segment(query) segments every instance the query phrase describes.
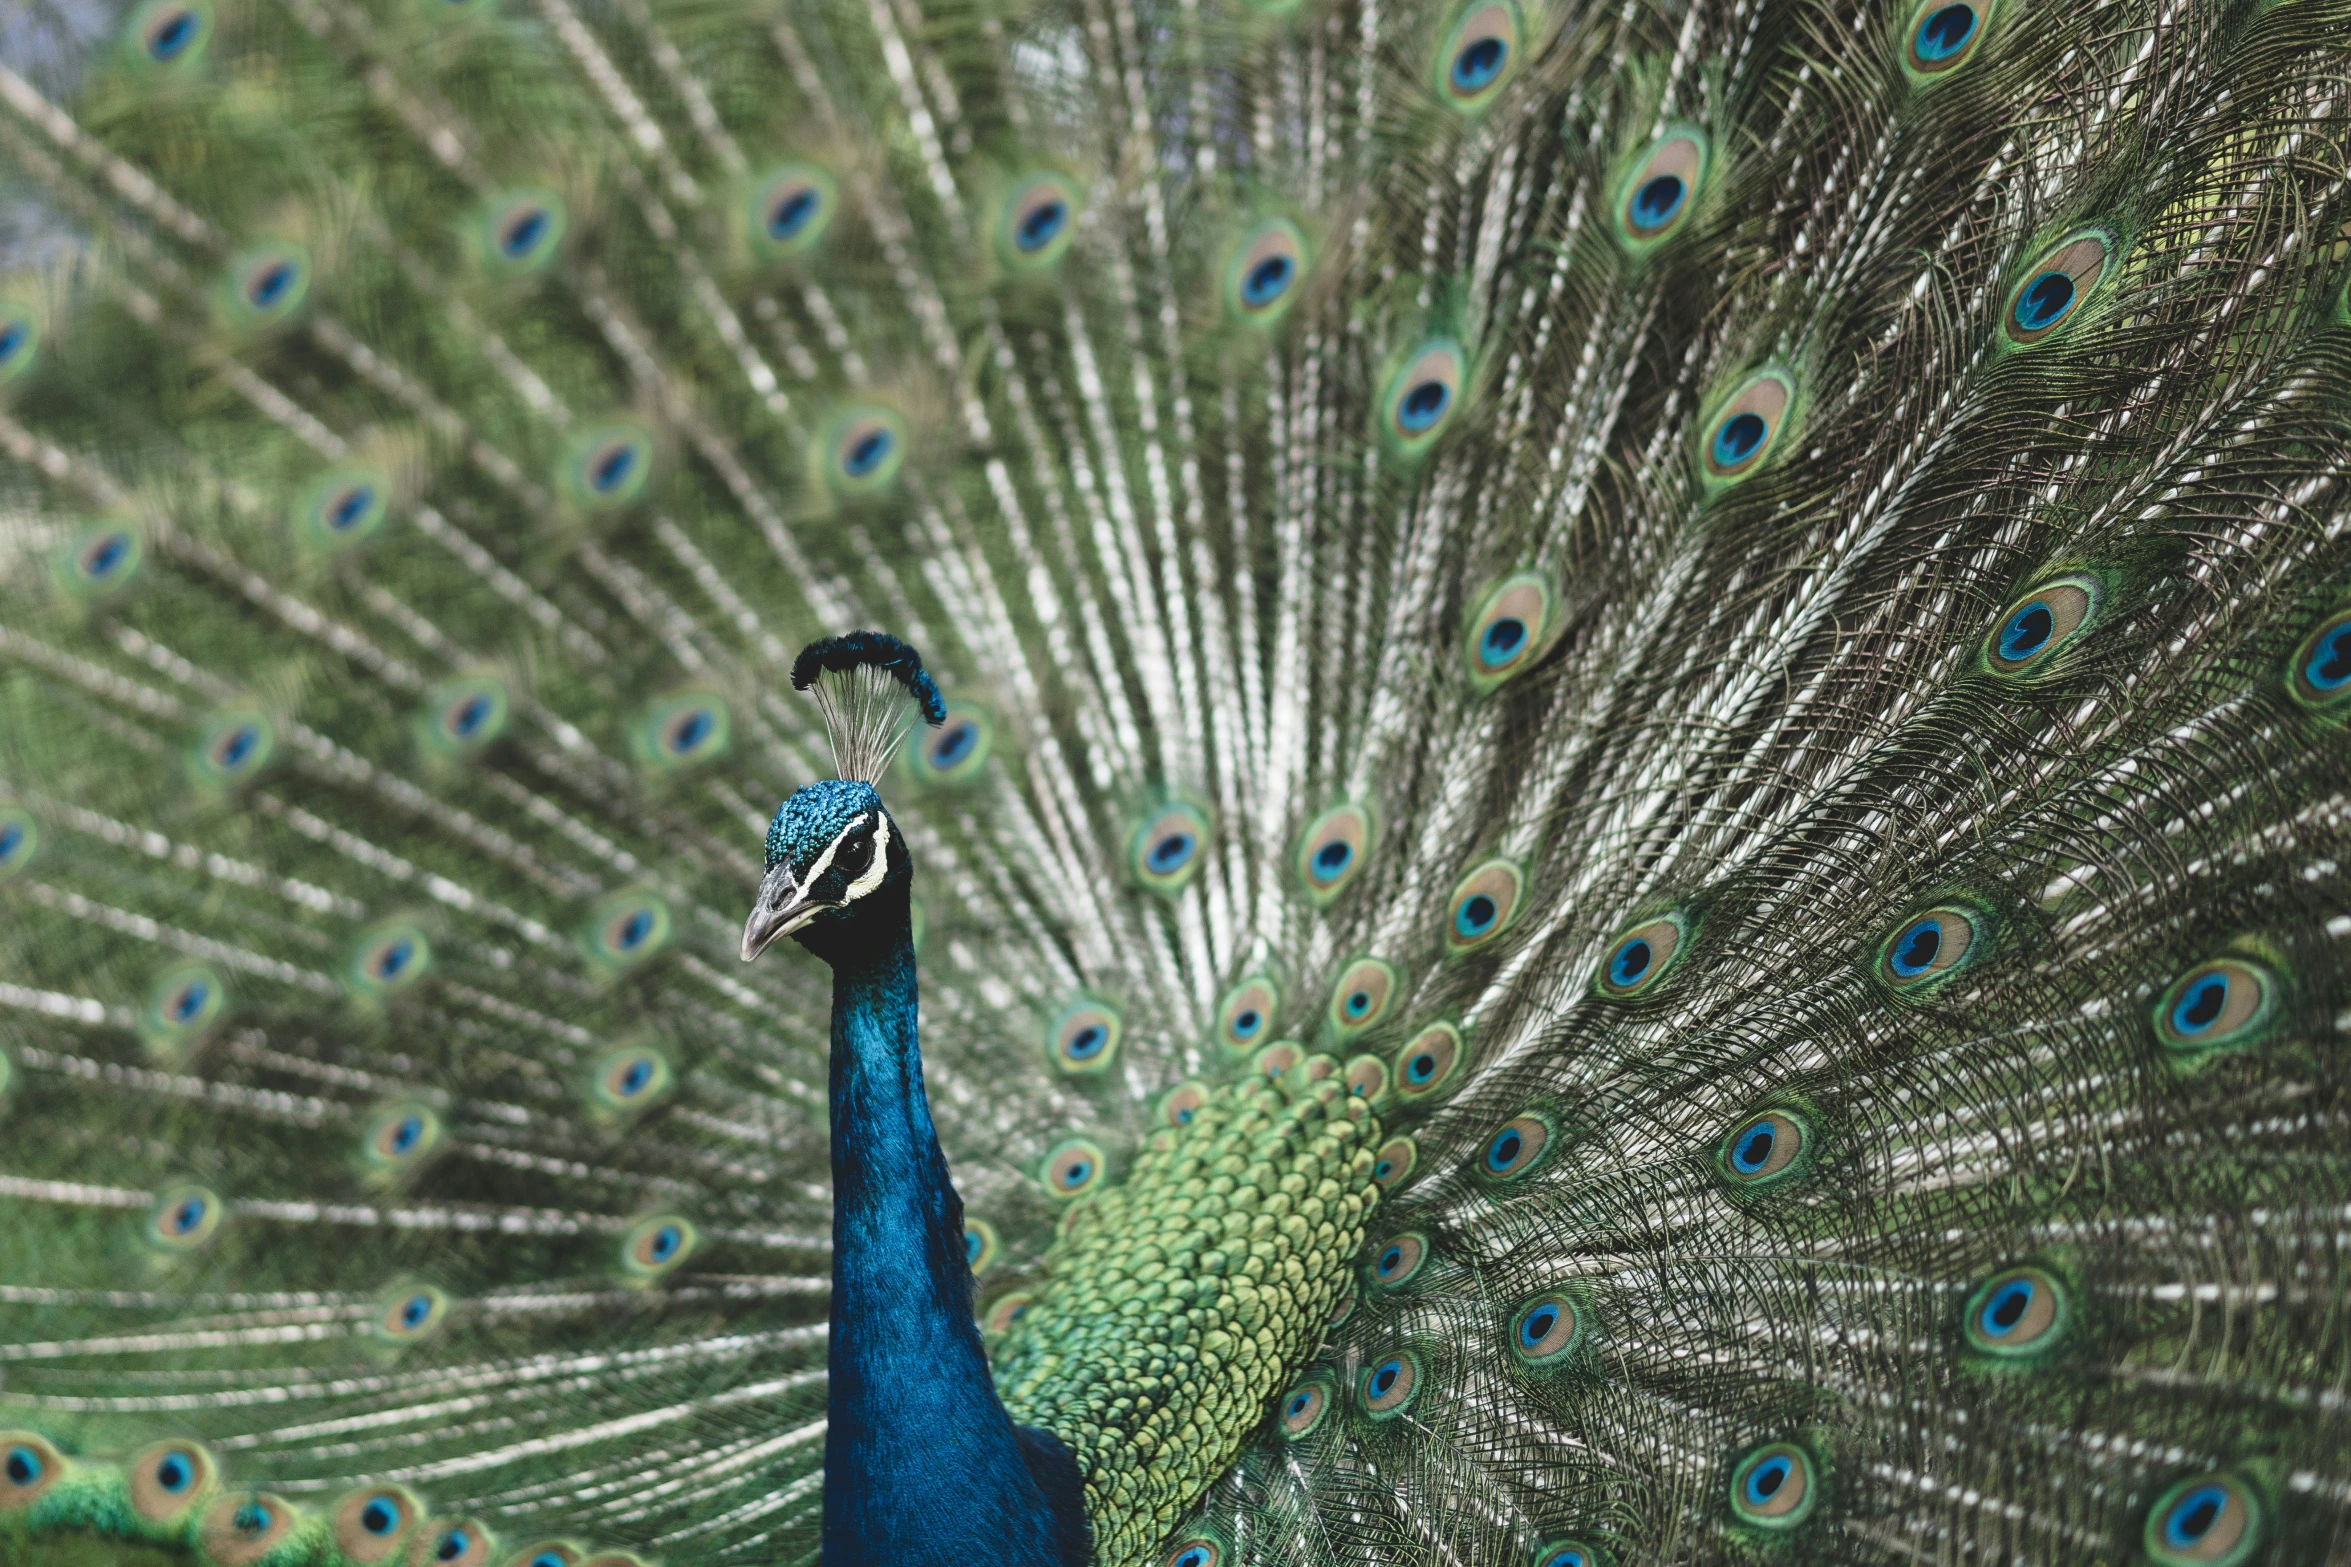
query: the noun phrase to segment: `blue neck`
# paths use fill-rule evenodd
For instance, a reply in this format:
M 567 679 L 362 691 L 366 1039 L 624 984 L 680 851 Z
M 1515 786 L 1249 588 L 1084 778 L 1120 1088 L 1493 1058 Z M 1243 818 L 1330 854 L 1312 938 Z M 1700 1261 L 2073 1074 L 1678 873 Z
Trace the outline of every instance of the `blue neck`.
M 974 1318 L 962 1214 L 927 1108 L 918 1042 L 916 969 L 909 928 L 903 916 L 866 962 L 836 961 L 831 1034 L 830 1100 L 834 1217 L 822 1567 L 908 1567 L 985 1562 L 1001 1567 L 1082 1567 L 1088 1551 L 1077 1470 L 1065 1447 L 1045 1433 L 1014 1426 L 994 1390 Z

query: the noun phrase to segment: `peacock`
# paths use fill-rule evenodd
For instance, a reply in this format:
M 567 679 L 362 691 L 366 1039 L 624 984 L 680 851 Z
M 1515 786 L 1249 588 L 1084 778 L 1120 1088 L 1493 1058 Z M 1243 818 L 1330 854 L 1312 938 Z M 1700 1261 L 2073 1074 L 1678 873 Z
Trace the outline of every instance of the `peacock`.
M 0 1561 L 32 1567 L 962 1567 L 1634 1567 L 1638 1564 L 2287 1567 L 2351 1558 L 2351 0 L 18 0 L 0 15 Z

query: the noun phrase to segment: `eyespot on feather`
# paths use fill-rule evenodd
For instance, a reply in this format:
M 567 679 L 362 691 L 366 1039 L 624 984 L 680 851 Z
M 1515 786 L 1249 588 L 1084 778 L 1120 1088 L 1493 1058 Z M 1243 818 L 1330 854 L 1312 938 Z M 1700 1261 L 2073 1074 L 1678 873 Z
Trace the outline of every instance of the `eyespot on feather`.
M 564 200 L 550 190 L 520 187 L 494 196 L 481 213 L 476 234 L 476 248 L 485 270 L 497 277 L 520 278 L 542 270 L 558 257 L 569 222 Z
M 178 965 L 164 971 L 152 984 L 139 1029 L 143 1041 L 152 1052 L 168 1057 L 177 1057 L 208 1034 L 224 1015 L 227 1001 L 226 987 L 215 971 L 203 965 Z
M 42 332 L 40 318 L 30 307 L 0 298 L 0 387 L 4 387 L 29 375 L 38 361 Z
M 426 975 L 432 962 L 431 947 L 423 932 L 413 925 L 397 921 L 361 935 L 346 966 L 346 978 L 353 990 L 363 996 L 383 998 L 410 988 Z
M 1409 1137 L 1397 1137 L 1383 1143 L 1373 1156 L 1371 1175 L 1374 1184 L 1383 1191 L 1392 1191 L 1411 1175 L 1417 1158 L 1416 1145 Z
M 270 1493 L 250 1492 L 219 1498 L 204 1510 L 197 1531 L 204 1557 L 219 1567 L 256 1567 L 292 1535 L 301 1518 L 296 1509 L 282 1498 Z
M 1204 862 L 1210 829 L 1205 815 L 1187 804 L 1165 805 L 1140 823 L 1130 838 L 1129 863 L 1133 876 L 1147 890 L 1170 897 L 1187 885 Z
M 47 1439 L 34 1432 L 23 1429 L 0 1431 L 0 1516 L 25 1509 L 64 1478 L 67 1463 Z
M 124 522 L 109 521 L 93 524 L 74 535 L 53 558 L 56 584 L 69 598 L 86 603 L 102 602 L 130 588 L 139 578 L 144 561 L 143 539 L 138 529 Z
M 1394 966 L 1380 959 L 1366 956 L 1351 961 L 1337 978 L 1326 1011 L 1331 1031 L 1342 1041 L 1351 1040 L 1376 1026 L 1385 1014 L 1396 989 L 1397 977 Z
M 992 748 L 992 723 L 985 710 L 968 702 L 947 703 L 945 722 L 916 734 L 904 753 L 915 779 L 926 784 L 959 785 L 979 778 Z
M 1546 1116 L 1529 1111 L 1509 1120 L 1486 1140 L 1479 1155 L 1477 1166 L 1479 1173 L 1490 1180 L 1513 1181 L 1526 1177 L 1540 1167 L 1554 1137 L 1554 1130 Z
M 1956 904 L 1933 907 L 1905 920 L 1880 947 L 1875 968 L 1878 978 L 1901 994 L 1922 995 L 1977 959 L 1985 942 L 1987 921 L 1980 912 Z
M 1510 1348 L 1520 1360 L 1533 1366 L 1554 1363 L 1579 1345 L 1582 1335 L 1582 1319 L 1574 1302 L 1565 1294 L 1551 1292 L 1536 1296 L 1514 1314 L 1509 1331 Z
M 1432 76 L 1439 98 L 1460 113 L 1473 114 L 1487 107 L 1516 72 L 1522 47 L 1521 16 L 1510 0 L 1473 0 L 1447 32 L 1432 61 Z
M 1231 317 L 1263 328 L 1279 321 L 1298 297 L 1308 264 L 1306 241 L 1297 226 L 1285 218 L 1269 218 L 1254 225 L 1237 241 L 1224 271 L 1223 291 L 1226 308 Z
M 1042 1182 L 1049 1195 L 1060 1200 L 1074 1199 L 1094 1189 L 1103 1179 L 1106 1159 L 1101 1147 L 1090 1139 L 1075 1136 L 1058 1143 L 1046 1156 L 1040 1172 Z
M 1157 1107 L 1157 1116 L 1166 1125 L 1179 1128 L 1190 1125 L 1207 1103 L 1208 1095 L 1205 1086 L 1195 1081 L 1187 1081 L 1168 1091 L 1160 1100 Z
M 605 900 L 591 917 L 586 938 L 590 957 L 609 969 L 626 969 L 647 960 L 667 946 L 673 931 L 673 921 L 665 902 L 648 894 L 632 893 Z
M 2287 669 L 2287 686 L 2294 699 L 2314 710 L 2340 710 L 2347 699 L 2351 699 L 2351 609 L 2336 611 L 2320 623 L 2298 646 Z
M 1524 888 L 1522 872 L 1512 861 L 1495 857 L 1472 869 L 1457 885 L 1448 902 L 1444 939 L 1449 952 L 1459 954 L 1478 949 L 1504 933 L 1512 924 L 1521 904 Z
M 371 1567 L 395 1559 L 411 1529 L 424 1514 L 424 1508 L 411 1493 L 396 1485 L 373 1485 L 347 1494 L 336 1503 L 330 1515 L 336 1548 L 362 1567 Z
M 2153 1567 L 2241 1567 L 2257 1558 L 2265 1543 L 2266 1510 L 2258 1493 L 2240 1476 L 2223 1471 L 2198 1474 L 2175 1482 L 2160 1495 L 2149 1511 L 2143 1531 L 2145 1554 Z
M 1587 1543 L 1575 1540 L 1557 1540 L 1540 1545 L 1533 1554 L 1533 1567 L 1609 1567 L 1609 1559 Z
M 212 716 L 201 729 L 190 759 L 200 784 L 219 789 L 235 788 L 263 774 L 275 752 L 274 725 L 258 710 L 240 708 L 223 711 Z
M 507 1558 L 504 1567 L 585 1567 L 584 1549 L 573 1542 L 560 1540 L 542 1540 L 524 1547 Z
M 1370 1055 L 1356 1055 L 1344 1064 L 1342 1079 L 1348 1096 L 1377 1104 L 1387 1092 L 1389 1080 L 1386 1064 L 1377 1057 Z
M 2010 345 L 2022 347 L 2043 340 L 2067 322 L 2078 319 L 2081 307 L 2105 277 L 2112 245 L 2105 234 L 2095 231 L 2082 231 L 2059 242 L 2028 267 L 2012 294 L 2003 316 L 2003 329 Z
M 1223 1554 L 1221 1546 L 1214 1540 L 1204 1537 L 1194 1537 L 1179 1542 L 1163 1559 L 1160 1567 L 1219 1567 Z
M 651 431 L 630 420 L 606 420 L 579 428 L 564 443 L 555 468 L 555 487 L 576 510 L 592 516 L 610 515 L 626 509 L 644 495 L 654 472 L 655 446 Z
M 1812 1140 L 1805 1120 L 1792 1111 L 1775 1109 L 1744 1117 L 1722 1141 L 1716 1162 L 1722 1175 L 1737 1188 L 1762 1189 L 1782 1183 L 1800 1171 Z
M 1423 1375 L 1416 1355 L 1407 1350 L 1393 1353 L 1374 1361 L 1363 1373 L 1359 1385 L 1359 1395 L 1364 1413 L 1376 1420 L 1396 1417 L 1409 1407 L 1419 1389 Z
M 2025 1266 L 2007 1269 L 1986 1279 L 1969 1297 L 1961 1313 L 1963 1334 L 1969 1349 L 1997 1361 L 2042 1355 L 2062 1341 L 2072 1315 L 2067 1289 L 2051 1274 L 2040 1268 Z
M 1217 1014 L 1217 1039 L 1228 1050 L 1242 1055 L 1258 1047 L 1272 1035 L 1280 1004 L 1280 992 L 1272 981 L 1264 976 L 1251 976 L 1233 989 L 1220 1001 Z
M 1428 1254 L 1427 1238 L 1416 1232 L 1409 1232 L 1393 1238 L 1373 1252 L 1366 1271 L 1367 1278 L 1377 1287 L 1388 1289 L 1400 1288 L 1419 1272 Z
M 648 1281 L 669 1275 L 684 1263 L 698 1246 L 699 1234 L 691 1223 L 675 1215 L 657 1215 L 638 1222 L 624 1236 L 620 1252 L 622 1270 L 636 1279 Z
M 638 720 L 634 748 L 640 759 L 657 771 L 674 772 L 702 765 L 725 755 L 731 740 L 731 712 L 725 700 L 711 693 L 688 693 L 657 700 L 646 708 Z
M 1277 1424 L 1284 1441 L 1302 1441 L 1320 1427 L 1330 1407 L 1331 1393 L 1329 1384 L 1321 1378 L 1311 1377 L 1294 1386 L 1277 1401 Z
M 386 517 L 391 487 L 389 478 L 379 470 L 364 466 L 347 465 L 331 468 L 307 484 L 290 505 L 288 513 L 289 528 L 304 546 L 320 554 L 334 554 L 356 546 L 379 532 Z
M 1694 128 L 1676 127 L 1659 138 L 1620 184 L 1615 216 L 1619 243 L 1638 256 L 1660 245 L 1686 222 L 1694 208 L 1708 166 L 1710 141 Z
M 1651 993 L 1673 969 L 1688 943 L 1689 928 L 1686 918 L 1677 912 L 1648 918 L 1620 935 L 1610 946 L 1593 981 L 1597 992 L 1606 999 L 1631 1000 Z
M 40 845 L 40 832 L 37 820 L 20 806 L 0 806 L 0 882 L 4 882 L 29 866 L 38 854 Z
M 1752 376 L 1718 406 L 1701 429 L 1702 464 L 1709 483 L 1726 484 L 1741 480 L 1760 470 L 1778 443 L 1795 398 L 1795 382 L 1784 370 L 1767 369 Z
M 1447 1086 L 1464 1057 L 1463 1042 L 1457 1027 L 1449 1022 L 1435 1022 L 1423 1028 L 1396 1053 L 1394 1079 L 1398 1095 L 1408 1102 L 1431 1098 Z
M 1017 270 L 1039 270 L 1059 259 L 1071 243 L 1082 201 L 1076 185 L 1059 175 L 1038 173 L 1017 181 L 1005 199 L 998 224 L 998 250 L 1004 261 Z
M 626 1045 L 607 1051 L 592 1066 L 589 1079 L 593 1101 L 604 1110 L 633 1114 L 665 1100 L 674 1084 L 672 1068 L 664 1053 L 646 1045 Z
M 994 1264 L 1001 1254 L 1001 1243 L 997 1231 L 986 1221 L 967 1214 L 964 1221 L 966 1260 L 970 1272 L 976 1276 Z
M 164 1441 L 144 1447 L 125 1461 L 124 1470 L 126 1491 L 134 1511 L 148 1523 L 168 1523 L 185 1515 L 211 1491 L 219 1475 L 216 1463 L 205 1448 L 187 1441 Z M 0 1434 L 0 1450 L 10 1444 L 10 1438 Z M 0 1511 L 5 1511 L 6 1503 L 0 1500 Z
M 2161 1045 L 2178 1056 L 2189 1057 L 2244 1048 L 2260 1042 L 2270 1030 L 2277 1014 L 2280 988 L 2276 975 L 2266 966 L 2248 958 L 2218 957 L 2189 970 L 2166 988 L 2152 1012 Z
M 1121 1033 L 1121 1019 L 1115 1010 L 1099 1002 L 1083 1001 L 1066 1008 L 1048 1030 L 1047 1053 L 1054 1066 L 1066 1075 L 1094 1074 L 1105 1070 L 1114 1062 Z
M 409 1102 L 392 1105 L 372 1118 L 360 1144 L 363 1161 L 372 1167 L 391 1174 L 412 1169 L 427 1159 L 440 1143 L 443 1131 L 439 1116 L 423 1103 Z
M 896 410 L 879 404 L 863 404 L 846 408 L 833 417 L 820 443 L 820 468 L 832 493 L 845 500 L 863 500 L 883 494 L 893 487 L 911 448 L 908 422 Z
M 221 295 L 226 318 L 231 325 L 245 331 L 262 331 L 283 324 L 302 308 L 312 283 L 312 262 L 305 247 L 289 242 L 268 242 L 243 251 L 232 263 L 223 280 Z
M 806 255 L 821 243 L 838 208 L 838 187 L 827 172 L 807 164 L 786 164 L 769 170 L 750 183 L 740 201 L 739 215 L 753 256 L 761 261 L 776 261 Z
M 420 1284 L 402 1284 L 377 1297 L 374 1325 L 377 1336 L 392 1344 L 404 1346 L 422 1342 L 435 1334 L 445 1321 L 450 1305 L 449 1296 L 433 1286 Z
M 1327 905 L 1343 891 L 1361 870 L 1371 851 L 1376 824 L 1368 807 L 1350 801 L 1333 807 L 1314 820 L 1302 836 L 1296 858 L 1296 872 L 1305 891 L 1317 905 Z
M 492 676 L 467 676 L 444 683 L 428 695 L 417 721 L 427 749 L 446 757 L 461 758 L 479 754 L 503 735 L 511 717 L 512 701 L 504 682 Z
M 1034 1291 L 1015 1290 L 998 1297 L 987 1306 L 981 1318 L 982 1331 L 993 1337 L 1009 1332 L 1028 1307 L 1034 1303 Z
M 2103 590 L 2095 578 L 2084 576 L 2059 577 L 2021 596 L 2005 610 L 1984 642 L 1982 657 L 1985 668 L 1997 677 L 2018 678 L 2045 673 L 2052 663 L 2051 656 L 2096 622 Z
M 417 1536 L 410 1554 L 411 1567 L 487 1567 L 493 1547 L 493 1535 L 475 1519 L 462 1518 L 433 1523 Z
M 1417 457 L 1434 444 L 1460 408 L 1465 385 L 1466 359 L 1460 345 L 1450 338 L 1433 338 L 1416 348 L 1389 378 L 1380 401 L 1382 428 L 1393 446 L 1404 456 Z
M 1250 1059 L 1254 1075 L 1270 1079 L 1284 1077 L 1306 1057 L 1303 1048 L 1296 1041 L 1278 1041 L 1262 1048 Z
M 1464 638 L 1464 657 L 1473 686 L 1482 691 L 1493 689 L 1530 667 L 1548 644 L 1556 602 L 1548 579 L 1535 571 L 1512 574 L 1489 593 L 1469 623 Z
M 1985 37 L 1996 8 L 1994 0 L 1925 0 L 1909 14 L 1902 33 L 1902 63 L 1915 81 L 1928 81 L 1954 71 L 1973 57 Z
M 1810 1456 L 1801 1447 L 1785 1442 L 1766 1445 L 1747 1454 L 1734 1469 L 1730 1486 L 1731 1508 L 1740 1521 L 1769 1530 L 1792 1529 L 1806 1520 L 1815 1509 L 1819 1489 Z
M 149 0 L 133 10 L 125 25 L 123 39 L 126 56 L 135 73 L 147 77 L 177 76 L 191 71 L 205 55 L 216 24 L 211 0 Z

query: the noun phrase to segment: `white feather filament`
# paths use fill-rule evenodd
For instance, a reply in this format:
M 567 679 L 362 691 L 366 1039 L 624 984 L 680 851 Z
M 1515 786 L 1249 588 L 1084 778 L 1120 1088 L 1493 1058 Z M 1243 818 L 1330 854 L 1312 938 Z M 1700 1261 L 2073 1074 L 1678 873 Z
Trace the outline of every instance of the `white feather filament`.
M 809 688 L 816 701 L 834 754 L 836 773 L 840 778 L 878 783 L 910 728 L 910 700 L 904 687 L 888 671 L 862 663 L 846 671 L 823 671 Z

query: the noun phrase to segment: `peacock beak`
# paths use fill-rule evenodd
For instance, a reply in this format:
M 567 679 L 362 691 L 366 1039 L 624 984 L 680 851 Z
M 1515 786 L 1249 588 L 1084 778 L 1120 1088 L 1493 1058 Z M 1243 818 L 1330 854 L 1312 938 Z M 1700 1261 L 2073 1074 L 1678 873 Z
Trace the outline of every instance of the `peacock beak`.
M 778 938 L 796 931 L 836 904 L 813 898 L 797 882 L 789 862 L 770 866 L 762 882 L 746 925 L 740 950 L 741 961 L 751 962 Z

